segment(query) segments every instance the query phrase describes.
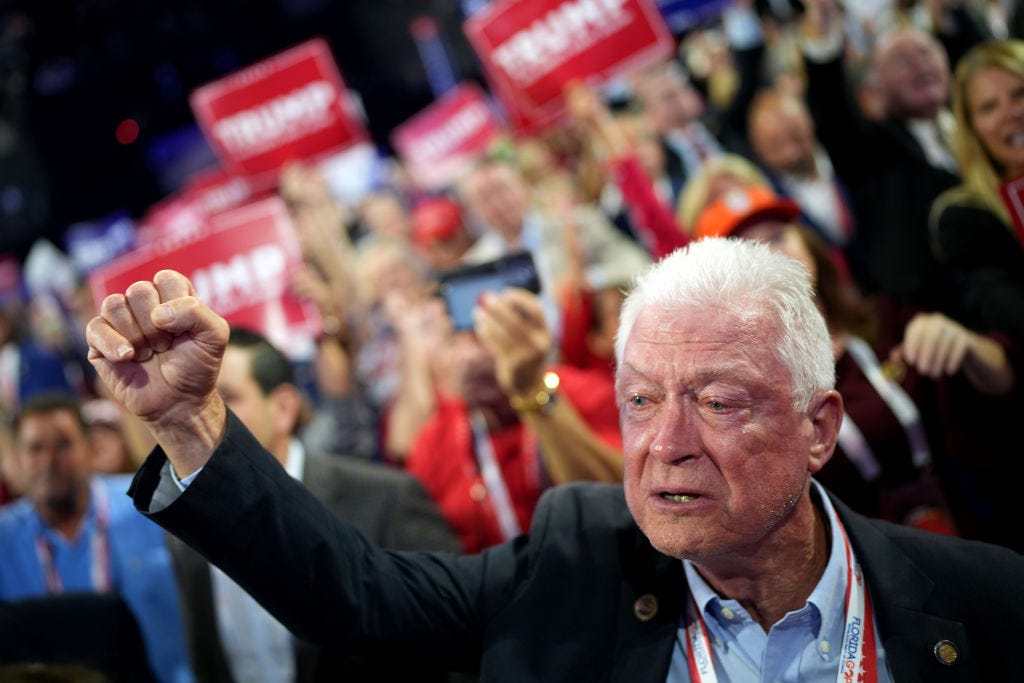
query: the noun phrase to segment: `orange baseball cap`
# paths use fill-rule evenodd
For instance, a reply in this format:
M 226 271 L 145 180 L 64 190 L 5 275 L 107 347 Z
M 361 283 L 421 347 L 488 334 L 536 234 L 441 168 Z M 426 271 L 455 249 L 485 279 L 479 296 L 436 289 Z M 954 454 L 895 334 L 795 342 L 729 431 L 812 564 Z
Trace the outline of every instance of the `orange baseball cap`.
M 694 240 L 710 237 L 727 237 L 755 222 L 770 220 L 790 221 L 800 215 L 800 207 L 792 200 L 777 195 L 769 189 L 761 186 L 751 185 L 745 188 L 729 190 L 707 206 L 698 216 L 694 226 Z
M 450 198 L 441 196 L 427 199 L 417 204 L 412 211 L 411 216 L 413 242 L 422 246 L 453 237 L 463 228 L 461 208 L 458 203 Z

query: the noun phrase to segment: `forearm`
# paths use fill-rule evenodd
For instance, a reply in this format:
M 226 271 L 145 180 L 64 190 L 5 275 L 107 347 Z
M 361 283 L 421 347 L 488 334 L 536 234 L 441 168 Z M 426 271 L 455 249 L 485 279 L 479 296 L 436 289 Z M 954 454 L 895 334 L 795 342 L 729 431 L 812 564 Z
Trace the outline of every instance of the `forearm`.
M 626 155 L 613 160 L 611 164 L 611 172 L 628 208 L 636 229 L 642 233 L 653 258 L 660 258 L 687 244 L 688 240 L 669 208 L 663 204 L 655 192 L 653 183 L 644 171 L 635 155 Z
M 202 407 L 182 420 L 154 422 L 147 423 L 148 428 L 172 465 L 177 476 L 182 479 L 205 466 L 216 449 L 221 443 L 226 432 L 227 413 L 225 405 L 219 394 L 213 393 L 205 401 Z
M 1014 389 L 1016 380 L 1014 369 L 1002 345 L 987 336 L 973 334 L 964 360 L 963 371 L 965 377 L 974 389 L 982 394 L 996 396 L 1008 394 Z
M 557 400 L 550 406 L 550 410 L 520 413 L 521 419 L 536 439 L 546 467 L 553 483 L 558 484 L 578 480 L 587 480 L 616 483 L 622 481 L 622 452 L 600 439 L 567 400 Z
M 475 611 L 462 597 L 478 594 L 477 586 L 464 583 L 480 576 L 469 567 L 455 567 L 455 557 L 428 560 L 381 551 L 317 500 L 304 485 L 293 479 L 234 417 L 223 442 L 210 462 L 178 500 L 161 511 L 151 514 L 152 519 L 218 566 L 299 637 L 347 651 L 386 644 L 397 650 L 423 651 L 437 660 L 458 661 L 465 654 L 453 649 L 473 641 Z M 158 450 L 131 488 L 136 506 L 146 514 L 154 482 L 151 475 L 164 463 Z
M 434 383 L 427 359 L 421 358 L 419 352 L 410 349 L 406 353 L 400 385 L 395 397 L 388 410 L 384 449 L 390 457 L 398 461 L 405 461 L 417 433 L 433 414 L 437 406 Z
M 340 339 L 335 336 L 324 337 L 320 343 L 315 361 L 316 383 L 322 395 L 328 397 L 340 397 L 349 395 L 354 390 L 352 374 L 351 360 Z

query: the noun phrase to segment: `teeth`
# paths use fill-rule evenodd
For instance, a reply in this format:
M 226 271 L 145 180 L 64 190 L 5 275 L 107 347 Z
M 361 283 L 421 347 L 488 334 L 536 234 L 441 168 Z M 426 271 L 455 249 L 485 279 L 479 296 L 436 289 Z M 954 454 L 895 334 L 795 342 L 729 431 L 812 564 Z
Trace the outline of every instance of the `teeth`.
M 689 502 L 696 499 L 697 496 L 686 495 L 678 494 L 670 494 L 664 493 L 660 495 L 663 497 L 663 498 L 672 502 L 680 503 L 684 503 Z

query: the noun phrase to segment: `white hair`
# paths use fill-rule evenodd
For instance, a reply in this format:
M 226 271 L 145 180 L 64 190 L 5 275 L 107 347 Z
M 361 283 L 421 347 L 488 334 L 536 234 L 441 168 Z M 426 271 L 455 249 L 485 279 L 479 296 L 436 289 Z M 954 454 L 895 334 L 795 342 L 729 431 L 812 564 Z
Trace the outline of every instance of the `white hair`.
M 682 308 L 696 306 L 730 310 L 749 320 L 751 315 L 774 321 L 777 332 L 764 342 L 773 344 L 778 357 L 790 373 L 794 406 L 799 410 L 806 410 L 817 393 L 835 387 L 835 371 L 831 340 L 823 317 L 815 304 L 813 287 L 807 269 L 796 260 L 771 250 L 765 243 L 733 238 L 713 238 L 700 240 L 665 257 L 640 276 L 623 304 L 615 345 L 616 362 L 621 367 L 626 345 L 635 321 L 641 311 L 653 305 Z

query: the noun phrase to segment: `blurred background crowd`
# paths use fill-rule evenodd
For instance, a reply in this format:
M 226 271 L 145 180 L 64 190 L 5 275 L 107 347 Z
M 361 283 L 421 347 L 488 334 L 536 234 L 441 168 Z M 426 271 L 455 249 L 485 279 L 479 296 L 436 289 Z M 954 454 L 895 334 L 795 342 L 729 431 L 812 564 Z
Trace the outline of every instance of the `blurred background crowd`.
M 308 680 L 355 665 L 289 642 L 286 634 L 249 635 L 215 573 L 128 509 L 118 538 L 121 491 L 153 443 L 94 382 L 82 336 L 94 312 L 83 274 L 65 252 L 63 228 L 117 210 L 136 218 L 213 152 L 195 153 L 184 120 L 188 89 L 313 35 L 326 36 L 351 88 L 359 92 L 377 154 L 360 192 L 342 192 L 313 164 L 293 163 L 282 170 L 276 192 L 286 204 L 304 256 L 291 289 L 316 305 L 324 324 L 311 354 L 289 359 L 253 331 L 234 329 L 220 384 L 226 402 L 287 468 L 346 516 L 365 516 L 367 529 L 385 546 L 477 552 L 523 531 L 543 490 L 575 479 L 620 480 L 621 448 L 614 391 L 614 338 L 619 307 L 634 277 L 654 260 L 694 240 L 717 236 L 764 240 L 806 264 L 834 341 L 838 384 L 847 409 L 838 448 L 819 479 L 854 509 L 898 523 L 1024 549 L 1014 498 L 1024 467 L 1014 424 L 1024 415 L 1024 236 L 999 188 L 1024 172 L 1024 10 L 1013 0 L 735 0 L 676 34 L 676 55 L 599 91 L 579 82 L 566 85 L 564 124 L 532 137 L 504 135 L 443 192 L 420 189 L 386 143 L 390 129 L 432 100 L 412 42 L 384 38 L 422 13 L 438 20 L 459 79 L 484 80 L 457 25 L 486 2 L 221 3 L 91 2 L 63 3 L 76 26 L 55 26 L 55 13 L 27 3 L 0 4 L 0 240 L 8 256 L 0 265 L 0 553 L 0 600 L 64 593 L 62 583 L 122 595 L 134 616 L 158 680 Z M 480 295 L 467 324 L 455 324 L 437 290 L 442 273 L 524 251 L 533 256 L 540 291 L 507 290 Z M 119 143 L 95 141 L 87 126 L 130 121 Z M 402 676 L 375 665 L 362 681 Z M 255 659 L 245 642 L 276 642 Z M 154 94 L 142 99 L 135 88 L 139 71 Z M 104 542 L 111 570 L 95 569 Z

